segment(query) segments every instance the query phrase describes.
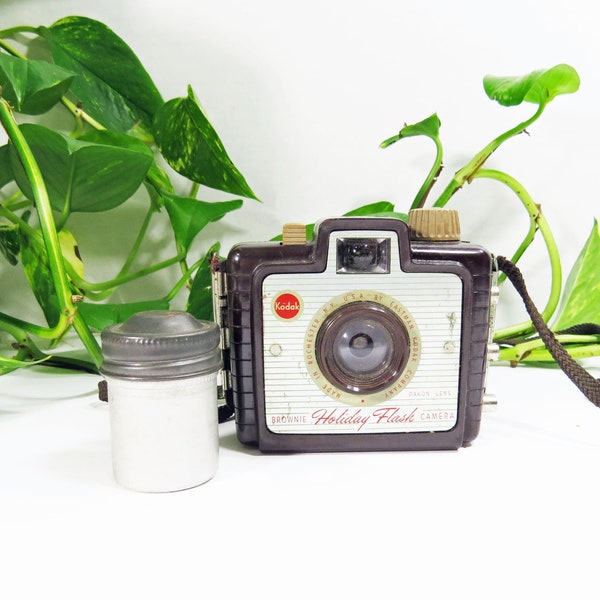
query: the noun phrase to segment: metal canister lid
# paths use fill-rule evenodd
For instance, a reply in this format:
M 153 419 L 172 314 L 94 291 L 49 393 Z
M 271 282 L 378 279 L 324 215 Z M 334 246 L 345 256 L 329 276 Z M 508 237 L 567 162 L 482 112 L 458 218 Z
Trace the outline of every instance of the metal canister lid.
M 215 323 L 197 319 L 185 311 L 167 310 L 153 310 L 136 313 L 125 322 L 105 328 L 101 334 L 102 347 L 104 359 L 100 370 L 103 375 L 124 378 L 165 379 L 186 377 L 209 374 L 218 371 L 222 366 L 222 358 L 219 346 L 220 336 L 219 328 Z

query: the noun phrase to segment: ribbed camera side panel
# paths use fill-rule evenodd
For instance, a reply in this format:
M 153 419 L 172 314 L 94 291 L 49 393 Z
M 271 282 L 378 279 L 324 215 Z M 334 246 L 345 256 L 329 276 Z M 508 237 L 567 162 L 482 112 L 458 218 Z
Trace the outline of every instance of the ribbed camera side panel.
M 249 274 L 237 271 L 228 273 L 228 322 L 230 330 L 230 360 L 236 427 L 240 441 L 247 444 L 257 444 L 257 432 L 254 393 L 254 379 L 252 353 L 251 300 L 250 290 L 251 282 Z
M 490 301 L 491 279 L 491 272 L 488 270 L 481 273 L 474 273 L 472 280 L 472 296 L 470 345 L 468 349 L 469 355 L 467 372 L 468 376 L 465 406 L 466 413 L 464 437 L 464 444 L 468 444 L 476 438 L 479 432 L 481 420 L 483 399 L 487 368 L 487 351 L 489 336 Z

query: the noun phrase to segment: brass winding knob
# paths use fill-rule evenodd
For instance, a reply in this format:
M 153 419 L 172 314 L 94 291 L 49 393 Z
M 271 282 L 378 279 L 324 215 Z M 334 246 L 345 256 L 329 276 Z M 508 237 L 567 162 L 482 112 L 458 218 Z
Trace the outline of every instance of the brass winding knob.
M 306 227 L 304 224 L 294 223 L 286 223 L 283 227 L 283 232 L 282 241 L 283 245 L 304 245 L 307 241 Z
M 459 241 L 461 236 L 458 212 L 453 209 L 437 208 L 419 209 L 412 209 L 409 213 L 408 223 L 411 239 L 417 241 Z

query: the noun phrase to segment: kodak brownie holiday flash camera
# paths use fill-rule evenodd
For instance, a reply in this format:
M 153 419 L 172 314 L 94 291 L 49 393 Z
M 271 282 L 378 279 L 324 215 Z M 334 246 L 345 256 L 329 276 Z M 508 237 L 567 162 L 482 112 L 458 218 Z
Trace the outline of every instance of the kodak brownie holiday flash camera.
M 288 227 L 281 242 L 236 245 L 215 270 L 217 318 L 223 333 L 223 352 L 227 371 L 223 375 L 224 386 L 231 388 L 238 438 L 243 443 L 257 446 L 263 451 L 312 451 L 456 449 L 471 443 L 479 433 L 490 344 L 492 306 L 496 297 L 494 259 L 484 248 L 460 240 L 457 212 L 443 209 L 412 210 L 407 224 L 396 218 L 343 217 L 323 220 L 316 226 L 312 241 Z

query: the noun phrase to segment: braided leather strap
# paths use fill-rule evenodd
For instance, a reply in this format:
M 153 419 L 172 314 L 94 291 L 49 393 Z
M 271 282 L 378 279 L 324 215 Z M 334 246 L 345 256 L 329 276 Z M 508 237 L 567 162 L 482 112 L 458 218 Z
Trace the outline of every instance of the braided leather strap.
M 593 404 L 600 408 L 600 381 L 595 378 L 570 356 L 548 327 L 529 295 L 522 274 L 516 265 L 504 257 L 497 257 L 498 268 L 504 272 L 521 296 L 533 324 L 549 352 L 568 377 Z

